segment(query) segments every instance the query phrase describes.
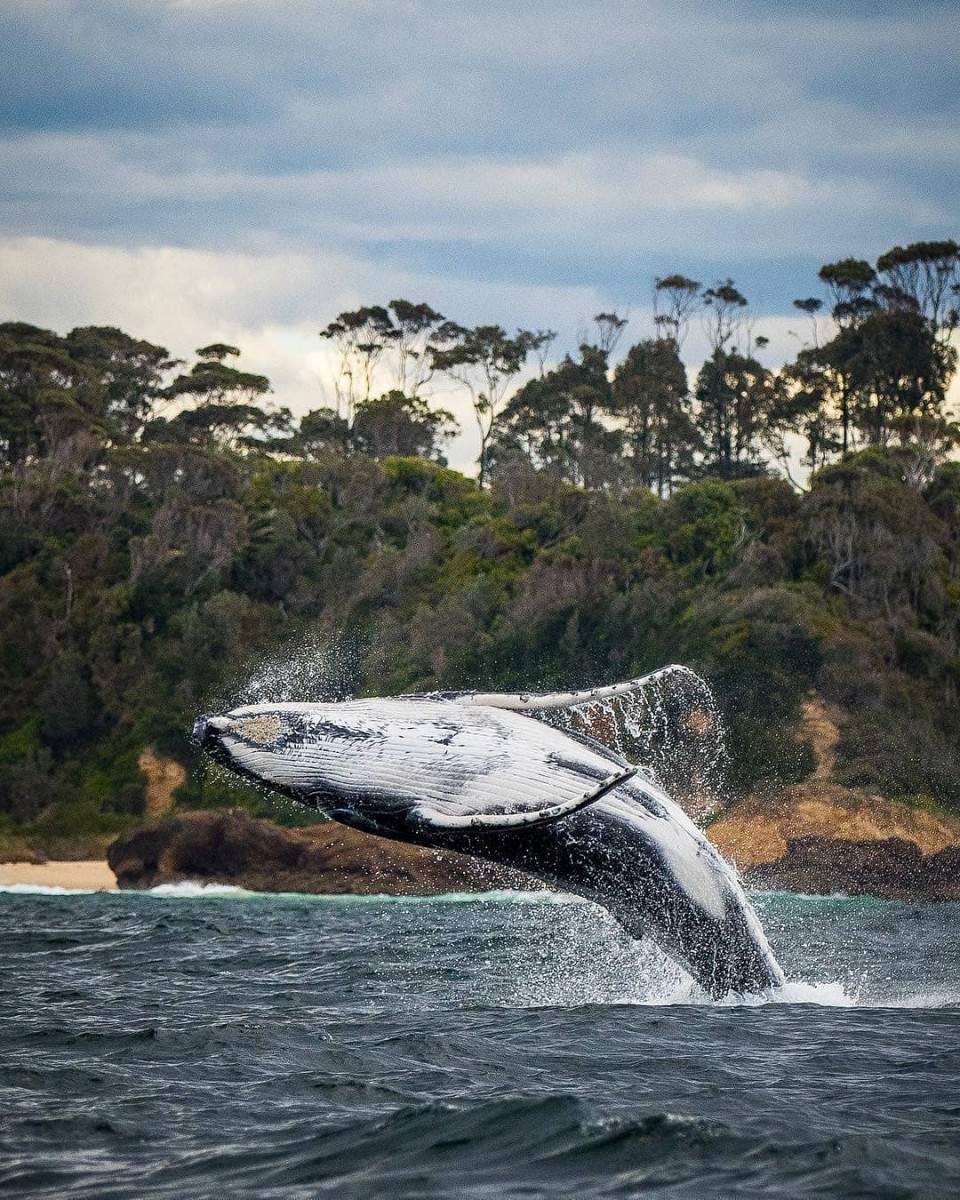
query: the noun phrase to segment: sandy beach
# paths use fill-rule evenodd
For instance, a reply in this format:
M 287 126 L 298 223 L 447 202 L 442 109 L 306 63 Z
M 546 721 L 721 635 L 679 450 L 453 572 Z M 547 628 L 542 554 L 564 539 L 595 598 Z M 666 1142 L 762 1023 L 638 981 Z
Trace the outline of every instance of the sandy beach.
M 40 864 L 18 863 L 0 863 L 0 886 L 21 885 L 56 887 L 73 890 L 117 890 L 117 880 L 106 861 L 50 861 Z

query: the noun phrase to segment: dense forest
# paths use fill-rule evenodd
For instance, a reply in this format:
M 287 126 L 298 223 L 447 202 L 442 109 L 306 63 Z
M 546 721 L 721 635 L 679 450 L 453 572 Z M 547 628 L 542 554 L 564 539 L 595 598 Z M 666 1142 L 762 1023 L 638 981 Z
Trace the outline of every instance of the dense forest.
M 79 327 L 64 335 L 14 321 L 0 328 L 0 832 L 108 833 L 142 820 L 145 780 L 137 760 L 147 744 L 189 768 L 178 804 L 265 803 L 199 768 L 187 737 L 195 713 L 239 698 L 268 663 L 296 662 L 298 689 L 388 693 L 445 687 L 534 688 L 613 681 L 677 660 L 710 678 L 727 717 L 733 793 L 801 781 L 813 765 L 797 719 L 811 688 L 845 711 L 833 779 L 914 803 L 960 809 L 960 464 L 950 457 L 959 432 L 947 402 L 960 300 L 960 248 L 952 241 L 896 247 L 873 264 L 853 258 L 825 265 L 818 274 L 823 295 L 795 301 L 806 339 L 792 363 L 770 369 L 746 300 L 731 279 L 707 287 L 680 274 L 657 279 L 651 336 L 624 348 L 624 318 L 600 313 L 576 350 L 558 358 L 552 331 L 460 326 L 425 304 L 400 300 L 343 313 L 320 332 L 339 365 L 328 403 L 296 420 L 272 398 L 268 379 L 242 370 L 236 347 L 205 345 L 188 368 L 159 347 L 111 327 Z M 477 425 L 481 452 L 476 480 L 446 468 L 442 454 L 455 420 L 429 399 L 439 387 L 464 389 Z M 692 380 L 680 355 L 693 320 L 707 329 L 711 353 Z

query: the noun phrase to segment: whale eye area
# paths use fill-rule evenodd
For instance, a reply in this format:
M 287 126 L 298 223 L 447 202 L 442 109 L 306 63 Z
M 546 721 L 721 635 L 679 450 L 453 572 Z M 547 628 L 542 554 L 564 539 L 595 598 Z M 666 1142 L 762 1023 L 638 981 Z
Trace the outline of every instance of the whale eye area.
M 282 732 L 282 724 L 279 716 L 272 714 L 247 717 L 235 718 L 233 722 L 234 731 L 247 741 L 262 745 L 272 744 L 278 740 Z

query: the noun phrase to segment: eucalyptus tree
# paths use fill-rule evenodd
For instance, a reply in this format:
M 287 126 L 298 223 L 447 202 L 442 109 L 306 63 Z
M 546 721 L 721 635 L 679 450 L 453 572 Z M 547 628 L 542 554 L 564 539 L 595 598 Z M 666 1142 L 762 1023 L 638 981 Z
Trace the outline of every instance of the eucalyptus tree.
M 947 391 L 957 358 L 950 339 L 958 321 L 957 300 L 960 276 L 960 249 L 954 241 L 944 241 L 898 246 L 880 256 L 875 267 L 865 260 L 848 258 L 823 265 L 818 275 L 831 291 L 836 332 L 830 340 L 797 363 L 808 376 L 817 370 L 825 408 L 832 407 L 838 417 L 841 452 L 848 453 L 858 439 L 873 445 L 885 445 L 894 440 L 913 442 L 941 454 L 953 440 L 953 428 L 945 408 Z
M 457 421 L 449 411 L 431 406 L 421 397 L 409 396 L 398 390 L 393 390 L 380 397 L 366 401 L 358 406 L 350 434 L 352 447 L 357 451 L 378 459 L 394 456 L 414 456 L 443 462 L 442 445 L 458 431 Z
M 350 423 L 358 404 L 372 400 L 385 381 L 389 391 L 398 391 L 410 397 L 417 397 L 436 372 L 435 352 L 449 348 L 464 331 L 425 302 L 416 303 L 405 299 L 393 299 L 386 305 L 370 305 L 343 312 L 320 332 L 320 336 L 332 344 L 338 355 L 334 375 L 334 390 L 337 411 Z
M 772 417 L 776 413 L 782 385 L 777 376 L 754 358 L 718 347 L 703 365 L 696 381 L 697 427 L 703 443 L 704 468 L 707 473 L 730 479 L 759 473 L 762 469 L 760 451 Z
M 672 336 L 661 336 L 633 345 L 616 370 L 613 381 L 613 409 L 623 426 L 630 464 L 639 482 L 662 496 L 669 494 L 677 481 L 693 477 L 695 456 L 701 446 L 701 439 L 694 421 L 686 371 L 680 359 L 678 344 Z
M 834 353 L 842 359 L 844 372 L 853 390 L 852 420 L 868 444 L 884 445 L 893 440 L 904 442 L 943 434 L 944 407 L 948 385 L 956 364 L 956 352 L 953 347 L 938 340 L 929 325 L 917 311 L 909 308 L 876 311 L 854 328 L 842 332 L 835 341 Z
M 820 327 L 818 317 L 824 306 L 823 300 L 817 297 L 796 298 L 792 303 L 795 309 L 807 316 L 810 322 L 811 334 L 809 346 L 815 349 L 819 347 L 820 341 Z
M 491 439 L 498 428 L 505 401 L 512 386 L 530 354 L 549 338 L 549 331 L 537 333 L 521 329 L 511 337 L 501 325 L 479 325 L 474 328 L 448 326 L 443 331 L 450 343 L 445 347 L 435 347 L 431 353 L 434 367 L 462 385 L 468 391 L 480 438 L 479 481 L 482 487 L 488 478 L 488 458 Z
M 329 455 L 344 457 L 351 453 L 353 448 L 351 424 L 333 408 L 322 407 L 304 413 L 292 438 L 291 449 L 295 457 L 307 459 L 321 459 Z
M 350 422 L 358 402 L 370 398 L 373 393 L 376 369 L 391 343 L 395 342 L 400 336 L 386 307 L 379 304 L 342 312 L 320 332 L 319 336 L 332 344 L 339 354 L 334 377 L 334 388 L 337 410 Z
M 791 463 L 795 455 L 795 438 L 802 439 L 806 447 L 800 461 L 810 472 L 820 469 L 843 447 L 840 438 L 841 429 L 837 406 L 834 402 L 837 377 L 825 364 L 822 353 L 815 344 L 801 350 L 794 361 L 785 365 L 778 376 L 779 389 L 768 413 L 761 440 L 787 477 L 797 486 L 792 476 Z
M 89 373 L 73 358 L 63 338 L 53 332 L 22 322 L 0 323 L 0 455 L 3 467 L 10 468 L 50 456 L 71 437 L 96 425 L 104 416 L 102 403 L 91 384 Z
M 597 330 L 595 340 L 592 344 L 604 354 L 608 361 L 622 338 L 623 333 L 629 321 L 614 310 L 609 312 L 601 312 L 592 319 Z
M 164 399 L 183 406 L 170 418 L 155 418 L 144 427 L 144 439 L 151 442 L 186 443 L 210 449 L 218 448 L 238 452 L 264 451 L 288 438 L 292 431 L 292 420 L 288 409 L 265 404 L 262 399 L 273 389 L 265 376 L 239 370 L 226 360 L 239 357 L 240 349 L 220 342 L 197 349 L 197 361 L 189 372 L 178 375 L 163 392 Z
M 114 439 L 134 439 L 140 434 L 146 421 L 150 419 L 157 401 L 163 395 L 164 381 L 170 371 L 182 365 L 164 347 L 131 336 L 116 327 L 108 326 L 76 327 L 65 336 L 64 345 L 71 358 L 93 375 L 102 391 L 102 403 Z
M 709 342 L 714 352 L 723 351 L 735 338 L 742 326 L 748 301 L 735 285 L 732 279 L 728 278 L 703 291 L 702 296 L 704 323 Z
M 606 421 L 615 411 L 612 386 L 608 374 L 608 352 L 601 345 L 583 342 L 577 360 L 568 355 L 553 369 L 523 385 L 505 406 L 498 431 L 491 445 L 491 454 L 497 468 L 519 453 L 537 470 L 549 470 L 565 482 L 599 488 L 611 483 L 621 474 L 622 435 Z
M 701 283 L 679 273 L 655 278 L 653 294 L 654 325 L 658 335 L 673 340 L 679 352 L 682 348 L 688 332 L 691 316 L 702 303 Z
M 895 246 L 877 259 L 877 272 L 891 292 L 905 298 L 928 323 L 940 342 L 948 342 L 960 322 L 960 245 L 952 240 L 913 243 L 905 247 Z
M 390 333 L 387 347 L 394 362 L 392 391 L 396 391 L 415 399 L 435 372 L 432 350 L 435 346 L 445 344 L 455 327 L 440 313 L 424 302 L 415 303 L 402 299 L 394 299 L 387 305 L 394 327 Z
M 817 276 L 828 287 L 833 301 L 832 314 L 838 326 L 842 329 L 854 326 L 876 309 L 877 305 L 872 296 L 872 290 L 877 280 L 876 271 L 869 262 L 851 257 L 822 265 Z

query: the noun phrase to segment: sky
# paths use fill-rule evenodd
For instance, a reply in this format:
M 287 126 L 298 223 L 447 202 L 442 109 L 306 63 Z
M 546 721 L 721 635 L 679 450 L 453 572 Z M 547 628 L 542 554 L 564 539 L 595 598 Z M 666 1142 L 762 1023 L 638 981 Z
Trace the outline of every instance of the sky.
M 316 333 L 342 310 L 401 297 L 429 303 L 458 323 L 558 329 L 557 352 L 571 350 L 593 314 L 614 308 L 632 319 L 623 345 L 651 334 L 650 296 L 654 277 L 678 271 L 710 284 L 731 276 L 750 300 L 755 332 L 770 337 L 770 366 L 793 354 L 805 329 L 791 300 L 818 294 L 817 267 L 848 255 L 872 259 L 894 244 L 960 235 L 960 0 L 470 0 L 4 0 L 0 7 L 0 320 L 25 320 L 64 332 L 77 324 L 111 324 L 164 345 L 187 360 L 196 346 L 223 340 L 243 349 L 239 365 L 269 375 L 278 400 L 300 413 L 330 400 L 331 351 Z M 469 431 L 451 447 L 452 464 L 468 466 L 476 449 Z M 684 351 L 693 366 L 704 353 L 696 328 Z M 452 393 L 438 398 L 467 420 L 465 401 Z

